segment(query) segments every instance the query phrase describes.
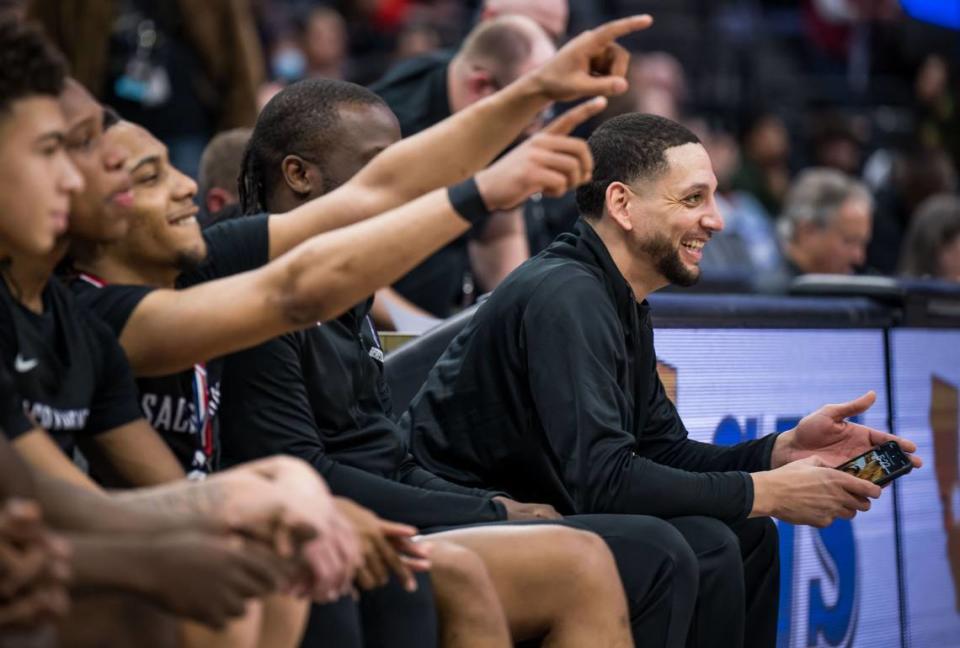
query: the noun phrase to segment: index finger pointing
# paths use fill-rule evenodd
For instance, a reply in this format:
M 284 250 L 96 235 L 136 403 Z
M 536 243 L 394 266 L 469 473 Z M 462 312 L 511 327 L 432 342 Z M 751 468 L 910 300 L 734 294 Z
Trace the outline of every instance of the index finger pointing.
M 611 21 L 593 29 L 591 33 L 593 42 L 597 44 L 604 44 L 631 33 L 649 28 L 653 23 L 653 18 L 648 14 L 642 14 Z
M 568 134 L 577 126 L 586 120 L 600 112 L 607 106 L 607 100 L 603 97 L 596 97 L 588 101 L 584 102 L 570 109 L 555 119 L 543 129 L 543 132 L 558 135 L 564 135 Z

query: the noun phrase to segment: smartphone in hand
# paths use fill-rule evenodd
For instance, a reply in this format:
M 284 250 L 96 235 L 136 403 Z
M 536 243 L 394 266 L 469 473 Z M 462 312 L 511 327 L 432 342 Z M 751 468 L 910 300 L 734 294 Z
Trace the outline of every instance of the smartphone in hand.
M 865 453 L 846 462 L 836 468 L 882 486 L 901 476 L 911 472 L 912 464 L 909 457 L 903 452 L 895 441 L 890 441 L 873 448 Z

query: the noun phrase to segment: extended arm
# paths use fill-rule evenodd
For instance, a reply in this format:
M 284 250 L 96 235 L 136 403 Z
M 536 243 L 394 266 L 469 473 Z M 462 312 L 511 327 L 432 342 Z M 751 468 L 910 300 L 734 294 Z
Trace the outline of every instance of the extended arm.
M 585 96 L 622 94 L 626 89 L 627 53 L 614 43 L 617 38 L 648 27 L 653 22 L 649 16 L 636 16 L 611 22 L 579 35 L 559 51 L 550 61 L 491 96 L 470 106 L 427 130 L 390 146 L 343 186 L 279 218 L 270 218 L 270 254 L 276 257 L 313 235 L 348 225 L 393 208 L 435 189 L 457 183 L 485 167 L 528 126 L 538 113 L 552 101 L 563 101 Z M 443 162 L 424 164 L 424 160 Z
M 445 190 L 436 190 L 386 214 L 314 237 L 263 268 L 179 291 L 154 290 L 139 302 L 118 337 L 137 376 L 165 375 L 191 367 L 194 363 L 229 354 L 292 330 L 336 317 L 362 299 L 408 272 L 432 253 L 467 230 L 470 225 L 454 209 Z M 577 124 L 604 107 L 603 100 L 585 103 L 560 117 L 545 130 L 475 177 L 482 199 L 488 208 L 511 208 L 538 190 L 556 196 L 586 181 L 592 172 L 592 162 L 585 142 L 565 135 Z M 189 322 L 189 333 L 171 336 L 170 332 L 180 329 Z

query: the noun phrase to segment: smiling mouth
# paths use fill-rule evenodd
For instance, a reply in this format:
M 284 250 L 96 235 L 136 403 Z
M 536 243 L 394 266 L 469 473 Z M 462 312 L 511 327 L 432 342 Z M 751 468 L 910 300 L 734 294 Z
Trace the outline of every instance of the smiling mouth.
M 198 212 L 197 207 L 172 218 L 168 219 L 168 223 L 173 226 L 185 226 L 196 222 L 196 216 Z
M 702 240 L 693 240 L 695 241 L 682 242 L 681 245 L 689 250 L 698 252 L 702 250 L 706 242 Z

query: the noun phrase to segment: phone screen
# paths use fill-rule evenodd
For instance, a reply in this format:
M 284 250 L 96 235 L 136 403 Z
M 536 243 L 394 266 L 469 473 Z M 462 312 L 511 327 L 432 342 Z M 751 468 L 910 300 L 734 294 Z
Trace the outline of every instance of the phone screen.
M 837 468 L 861 478 L 881 485 L 902 474 L 909 470 L 909 460 L 897 446 L 891 447 L 889 443 L 872 449 Z

